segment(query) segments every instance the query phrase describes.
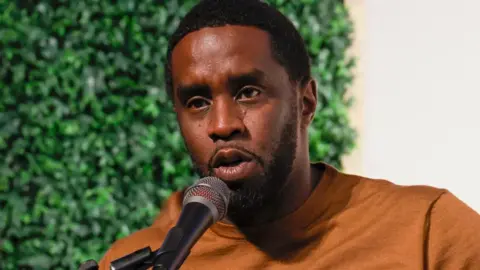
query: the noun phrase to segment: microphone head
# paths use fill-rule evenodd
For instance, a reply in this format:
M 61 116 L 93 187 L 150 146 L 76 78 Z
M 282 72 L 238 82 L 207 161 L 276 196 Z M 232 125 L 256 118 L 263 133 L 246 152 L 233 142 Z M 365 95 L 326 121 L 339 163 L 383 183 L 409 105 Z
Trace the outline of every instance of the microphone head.
M 218 178 L 214 177 L 206 177 L 199 180 L 193 185 L 188 188 L 185 192 L 183 203 L 183 207 L 187 204 L 192 202 L 196 202 L 204 204 L 210 208 L 214 217 L 214 222 L 222 219 L 226 216 L 228 207 L 228 203 L 230 199 L 230 191 L 227 185 L 223 181 Z

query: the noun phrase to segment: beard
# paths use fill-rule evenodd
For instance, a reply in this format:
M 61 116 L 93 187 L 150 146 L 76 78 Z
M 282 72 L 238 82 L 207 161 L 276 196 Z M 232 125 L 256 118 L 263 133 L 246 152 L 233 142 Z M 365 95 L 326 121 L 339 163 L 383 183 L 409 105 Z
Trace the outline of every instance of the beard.
M 297 141 L 297 120 L 295 106 L 292 106 L 291 116 L 281 131 L 278 141 L 273 142 L 270 152 L 268 161 L 264 161 L 264 159 L 252 152 L 242 147 L 235 147 L 251 155 L 253 158 L 263 169 L 262 173 L 248 178 L 238 183 L 233 183 L 229 184 L 231 194 L 227 212 L 227 218 L 232 222 L 238 226 L 248 226 L 253 224 L 260 213 L 264 214 L 271 211 L 266 211 L 274 208 L 278 199 L 280 192 L 287 182 L 293 166 L 296 155 Z M 213 168 L 203 169 L 199 168 L 197 162 L 193 161 L 195 169 L 200 176 L 204 177 L 209 176 L 213 176 Z
M 259 213 L 265 214 L 265 209 L 273 209 L 280 193 L 287 182 L 292 169 L 296 151 L 296 130 L 297 126 L 295 120 L 291 120 L 286 124 L 281 133 L 280 139 L 273 144 L 272 158 L 269 163 L 261 162 L 261 159 L 254 156 L 264 169 L 262 174 L 258 175 L 244 181 L 232 190 L 227 213 L 228 218 L 234 223 L 239 226 L 247 226 L 254 222 Z

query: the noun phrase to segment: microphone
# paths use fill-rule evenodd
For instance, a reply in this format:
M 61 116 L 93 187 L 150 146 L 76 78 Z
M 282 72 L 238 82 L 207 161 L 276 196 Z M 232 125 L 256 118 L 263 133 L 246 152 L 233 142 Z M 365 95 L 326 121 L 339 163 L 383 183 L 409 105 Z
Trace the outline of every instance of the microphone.
M 156 254 L 156 258 L 153 264 L 153 270 L 177 270 L 183 263 L 190 253 L 190 251 L 193 246 L 209 227 L 226 216 L 228 205 L 230 198 L 230 191 L 227 185 L 220 179 L 213 177 L 206 177 L 201 179 L 185 191 L 183 202 L 183 208 L 179 218 L 175 226 L 170 229 L 161 247 Z

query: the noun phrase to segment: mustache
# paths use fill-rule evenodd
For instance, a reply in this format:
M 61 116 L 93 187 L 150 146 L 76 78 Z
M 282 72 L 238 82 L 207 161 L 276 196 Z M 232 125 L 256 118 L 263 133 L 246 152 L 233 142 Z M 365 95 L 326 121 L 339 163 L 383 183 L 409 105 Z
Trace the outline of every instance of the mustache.
M 216 154 L 220 151 L 224 149 L 234 149 L 239 150 L 248 154 L 256 161 L 262 166 L 264 166 L 264 163 L 263 159 L 252 151 L 240 145 L 232 144 L 230 145 L 224 145 L 216 147 L 215 151 L 212 153 L 209 159 L 208 164 L 208 169 L 209 171 L 213 170 L 213 160 Z

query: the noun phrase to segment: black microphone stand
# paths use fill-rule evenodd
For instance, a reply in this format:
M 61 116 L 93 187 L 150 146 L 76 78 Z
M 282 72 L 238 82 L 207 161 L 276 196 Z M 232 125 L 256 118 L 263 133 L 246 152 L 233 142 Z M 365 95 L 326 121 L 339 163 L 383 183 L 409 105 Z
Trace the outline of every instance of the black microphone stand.
M 163 257 L 168 254 L 174 252 L 174 250 L 168 251 L 163 248 L 160 248 L 154 252 L 152 252 L 150 247 L 146 247 L 138 250 L 134 252 L 116 260 L 111 263 L 110 269 L 119 270 L 145 270 L 151 267 L 156 270 L 167 270 L 169 269 L 160 262 L 157 262 L 157 258 L 158 260 L 163 261 Z M 98 270 L 99 268 L 98 264 L 93 260 L 88 260 L 80 265 L 79 270 Z
M 150 247 L 145 247 L 123 257 L 111 262 L 111 270 L 146 270 L 149 268 L 153 267 L 154 270 L 171 270 L 164 266 L 160 263 L 163 257 L 170 255 L 175 252 L 175 249 L 168 250 L 164 248 L 160 248 L 153 252 Z

